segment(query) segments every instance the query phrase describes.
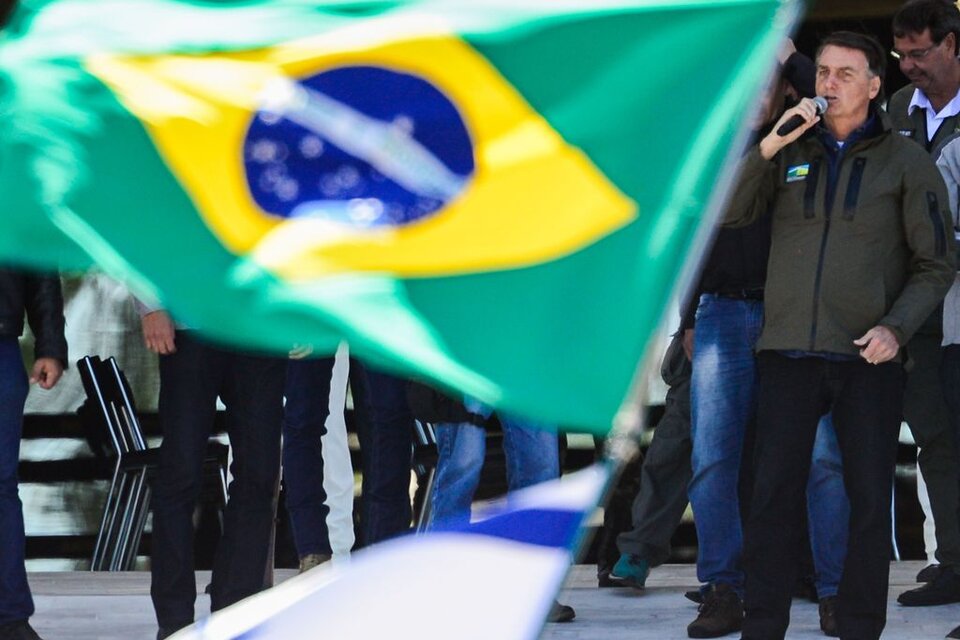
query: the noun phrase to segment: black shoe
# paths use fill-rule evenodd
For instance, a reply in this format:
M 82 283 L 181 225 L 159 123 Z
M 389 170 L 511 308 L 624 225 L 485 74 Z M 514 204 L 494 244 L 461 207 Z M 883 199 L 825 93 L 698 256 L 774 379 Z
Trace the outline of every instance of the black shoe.
M 916 577 L 916 582 L 921 583 L 928 583 L 934 581 L 941 570 L 941 565 L 937 564 L 930 564 L 919 572 Z
M 819 603 L 819 598 L 816 590 L 815 581 L 813 575 L 807 575 L 798 579 L 798 581 L 794 589 L 793 597 L 796 598 L 804 599 L 812 603 Z
M 703 593 L 699 590 L 692 590 L 684 592 L 684 597 L 694 603 L 698 604 L 698 605 L 703 603 Z
M 934 580 L 918 588 L 901 593 L 897 600 L 902 606 L 933 606 L 960 602 L 960 577 L 949 567 L 945 567 L 938 574 Z
M 0 640 L 43 640 L 29 624 L 27 619 L 12 622 L 0 625 Z
M 547 622 L 560 623 L 573 621 L 576 615 L 574 609 L 570 606 L 562 604 L 555 600 L 547 619 Z
M 829 596 L 821 599 L 819 603 L 819 608 L 820 628 L 825 635 L 831 637 L 839 637 L 839 632 L 836 617 L 836 608 L 837 600 L 836 596 Z
M 960 626 L 954 628 L 951 632 L 946 635 L 946 638 L 959 639 L 960 639 Z
M 622 586 L 610 579 L 610 570 L 598 570 L 597 577 L 598 584 L 598 588 L 606 588 L 617 587 Z
M 744 615 L 742 602 L 740 597 L 730 585 L 720 583 L 711 586 L 703 597 L 703 604 L 698 608 L 699 613 L 697 618 L 688 626 L 687 630 L 689 638 L 717 638 L 741 630 Z

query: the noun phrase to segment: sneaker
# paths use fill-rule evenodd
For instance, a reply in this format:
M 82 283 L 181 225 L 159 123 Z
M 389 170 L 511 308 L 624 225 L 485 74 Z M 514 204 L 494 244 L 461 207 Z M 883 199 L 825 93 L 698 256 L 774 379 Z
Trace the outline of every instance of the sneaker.
M 916 577 L 916 582 L 921 583 L 928 583 L 934 581 L 941 570 L 941 565 L 937 564 L 930 564 L 919 572 Z
M 326 554 L 306 554 L 308 555 L 301 556 L 299 560 L 299 573 L 301 574 L 319 566 L 331 560 L 331 556 Z
M 956 639 L 960 639 L 960 626 L 954 628 L 951 632 L 946 635 L 946 638 Z
M 904 592 L 896 599 L 902 606 L 933 606 L 960 602 L 960 577 L 950 568 L 945 568 L 940 571 L 933 581 L 915 589 Z
M 29 624 L 27 620 L 25 619 L 0 625 L 0 640 L 43 640 Z
M 646 560 L 636 555 L 622 554 L 612 570 L 609 577 L 612 581 L 621 585 L 641 589 L 645 588 L 645 581 L 649 574 L 649 566 Z
M 839 637 L 839 632 L 836 617 L 836 608 L 837 600 L 836 596 L 828 596 L 821 599 L 819 603 L 819 614 L 821 631 L 828 637 Z
M 547 619 L 548 622 L 557 623 L 563 623 L 573 621 L 576 615 L 574 609 L 570 606 L 562 604 L 557 601 L 554 601 Z
M 699 613 L 697 618 L 687 627 L 688 637 L 693 638 L 716 638 L 741 630 L 744 616 L 742 601 L 740 597 L 729 584 L 720 583 L 712 585 L 704 595 L 704 600 L 698 609 Z
M 702 591 L 698 589 L 699 590 L 692 590 L 684 592 L 684 597 L 690 601 L 699 605 L 703 603 L 703 595 Z

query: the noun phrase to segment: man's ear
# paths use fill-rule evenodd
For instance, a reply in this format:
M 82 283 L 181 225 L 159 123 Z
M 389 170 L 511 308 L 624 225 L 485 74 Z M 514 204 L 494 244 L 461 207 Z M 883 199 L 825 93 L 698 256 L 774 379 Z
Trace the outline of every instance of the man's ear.
M 873 76 L 870 80 L 870 99 L 873 100 L 879 93 L 882 84 L 882 80 L 879 75 Z

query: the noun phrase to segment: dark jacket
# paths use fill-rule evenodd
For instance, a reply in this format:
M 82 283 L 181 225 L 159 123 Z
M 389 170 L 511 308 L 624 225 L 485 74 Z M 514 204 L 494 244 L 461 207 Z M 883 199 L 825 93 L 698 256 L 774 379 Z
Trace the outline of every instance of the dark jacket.
M 773 208 L 772 244 L 766 285 L 765 323 L 757 350 L 795 350 L 857 355 L 860 349 L 852 342 L 876 325 L 887 326 L 903 346 L 940 302 L 953 281 L 955 270 L 954 242 L 943 180 L 932 160 L 922 148 L 890 129 L 885 117 L 875 111 L 872 128 L 843 148 L 831 172 L 825 130 L 819 125 L 767 162 L 755 146 L 743 159 L 740 175 L 726 218 L 727 223 L 747 224 Z
M 25 312 L 35 339 L 35 358 L 51 357 L 59 360 L 63 366 L 67 367 L 67 346 L 64 334 L 63 300 L 59 277 L 55 275 L 41 275 L 0 268 L 0 337 L 18 337 L 23 333 Z
M 908 114 L 908 108 L 916 88 L 912 84 L 906 86 L 895 92 L 888 102 L 887 109 L 894 130 L 922 146 L 935 161 L 939 157 L 944 145 L 955 137 L 960 131 L 960 115 L 949 117 L 944 120 L 932 140 L 928 140 L 925 109 L 915 109 L 912 114 Z M 921 327 L 917 333 L 942 336 L 942 309 L 938 306 Z
M 908 107 L 912 99 L 915 89 L 912 85 L 908 85 L 895 92 L 888 102 L 887 111 L 891 119 L 892 128 L 900 134 L 913 140 L 925 148 L 934 160 L 938 157 L 943 146 L 946 141 L 960 131 L 960 115 L 950 117 L 945 119 L 931 141 L 928 141 L 928 136 L 926 128 L 926 115 L 924 109 L 915 109 L 911 115 L 907 113 Z

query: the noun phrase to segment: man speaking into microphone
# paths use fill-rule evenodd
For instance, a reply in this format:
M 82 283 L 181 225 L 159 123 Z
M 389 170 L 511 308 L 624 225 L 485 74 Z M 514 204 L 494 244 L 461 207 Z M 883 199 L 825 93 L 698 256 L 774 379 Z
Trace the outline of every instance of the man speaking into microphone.
M 884 71 L 884 52 L 873 36 L 839 31 L 824 39 L 816 55 L 816 92 L 828 105 L 820 116 L 814 100 L 806 99 L 784 113 L 777 125 L 742 160 L 740 177 L 724 222 L 740 226 L 772 211 L 771 248 L 765 290 L 765 323 L 757 345 L 759 382 L 753 489 L 744 542 L 745 598 L 744 640 L 784 638 L 797 568 L 796 552 L 815 432 L 821 416 L 831 412 L 843 460 L 844 481 L 850 503 L 849 545 L 837 599 L 836 617 L 841 638 L 877 639 L 885 626 L 891 539 L 890 502 L 902 405 L 903 379 L 901 348 L 945 295 L 954 278 L 954 249 L 944 184 L 934 164 L 922 148 L 892 131 L 878 105 Z M 802 121 L 790 132 L 781 128 L 797 116 Z

